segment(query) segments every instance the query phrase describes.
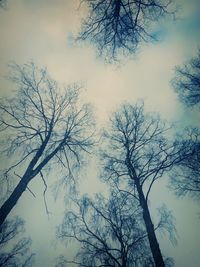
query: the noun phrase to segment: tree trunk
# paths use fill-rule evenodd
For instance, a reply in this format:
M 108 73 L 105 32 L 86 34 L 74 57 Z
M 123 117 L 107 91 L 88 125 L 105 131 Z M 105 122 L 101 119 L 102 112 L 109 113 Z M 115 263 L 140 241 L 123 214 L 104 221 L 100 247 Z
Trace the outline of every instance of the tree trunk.
M 124 260 L 122 260 L 122 264 L 121 267 L 126 267 L 126 261 Z
M 42 169 L 54 156 L 59 150 L 62 146 L 66 139 L 66 136 L 65 138 L 50 154 L 45 157 L 35 169 L 33 169 L 35 165 L 36 165 L 42 154 L 46 146 L 50 136 L 50 134 L 49 134 L 44 143 L 43 143 L 30 163 L 24 175 L 20 181 L 17 185 L 14 190 L 10 196 L 4 203 L 0 209 L 0 226 L 1 226 L 7 217 L 8 215 L 14 207 L 24 191 L 25 191 L 28 185 L 28 184 Z
M 0 208 L 0 226 L 2 225 L 9 214 L 14 207 L 24 191 L 25 191 L 28 185 L 32 178 L 34 178 L 41 169 L 41 167 L 38 171 L 34 171 L 33 169 L 35 165 L 36 165 L 42 154 L 43 153 L 46 146 L 50 137 L 50 132 L 40 147 L 31 161 L 28 166 L 23 176 L 20 181 L 15 188 L 12 193 L 9 197 Z
M 127 265 L 127 259 L 125 258 L 127 258 L 124 251 L 123 253 L 122 251 L 122 262 L 121 267 L 126 267 Z
M 143 217 L 145 224 L 149 242 L 151 250 L 155 264 L 156 267 L 165 267 L 165 265 L 157 239 L 154 228 L 151 218 L 147 202 L 144 196 L 144 194 L 140 185 L 138 186 L 137 186 L 140 204 L 142 208 L 143 212 Z
M 0 226 L 2 225 L 10 212 L 14 207 L 24 191 L 26 190 L 28 184 L 33 177 L 31 174 L 26 173 L 22 178 L 15 188 L 10 196 L 4 203 L 0 209 Z

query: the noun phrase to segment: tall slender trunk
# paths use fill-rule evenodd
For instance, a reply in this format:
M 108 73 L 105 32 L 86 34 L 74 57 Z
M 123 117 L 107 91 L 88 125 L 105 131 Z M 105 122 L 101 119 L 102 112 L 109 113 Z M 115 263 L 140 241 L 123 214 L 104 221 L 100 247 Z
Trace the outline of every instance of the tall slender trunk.
M 126 267 L 127 265 L 127 256 L 124 245 L 123 244 L 122 242 L 121 245 L 121 251 L 122 255 L 120 256 L 122 256 L 122 260 L 121 267 Z
M 139 197 L 140 204 L 142 208 L 143 212 L 143 219 L 145 223 L 147 233 L 151 251 L 152 253 L 155 264 L 156 267 L 165 267 L 165 264 L 162 255 L 157 238 L 155 234 L 155 231 L 150 214 L 147 202 L 144 196 L 144 194 L 140 185 L 137 185 L 136 184 Z
M 35 155 L 31 161 L 30 162 L 25 172 L 20 181 L 15 188 L 9 197 L 0 208 L 0 226 L 2 225 L 9 214 L 14 207 L 24 191 L 25 191 L 31 179 L 35 177 L 41 169 L 40 167 L 39 171 L 34 171 L 33 169 L 37 163 L 45 149 L 46 146 L 49 140 L 51 132 L 50 131 L 46 138 L 37 151 Z
M 142 187 L 138 178 L 136 172 L 129 159 L 130 158 L 129 153 L 127 157 L 128 168 L 130 173 L 129 174 L 132 180 L 134 180 L 138 194 L 139 198 L 139 202 L 143 212 L 143 218 L 145 225 L 149 242 L 151 251 L 154 261 L 156 267 L 165 267 L 165 265 L 156 235 L 155 236 L 155 231 L 150 214 L 147 202 L 147 200 L 146 200 L 143 192 Z
M 28 185 L 28 184 L 42 169 L 54 156 L 60 149 L 68 136 L 69 135 L 66 135 L 62 142 L 48 155 L 42 160 L 34 170 L 34 168 L 39 160 L 47 144 L 50 137 L 50 134 L 49 134 L 34 157 L 33 158 L 30 163 L 22 178 L 15 188 L 12 193 L 9 197 L 0 208 L 0 226 L 1 226 L 11 211 L 14 207 L 24 191 L 25 191 Z
M 26 173 L 22 178 L 15 188 L 12 193 L 9 197 L 4 203 L 1 207 L 0 210 L 0 226 L 3 224 L 8 215 L 14 207 L 24 191 L 26 190 L 28 184 L 33 177 L 31 174 L 26 172 Z

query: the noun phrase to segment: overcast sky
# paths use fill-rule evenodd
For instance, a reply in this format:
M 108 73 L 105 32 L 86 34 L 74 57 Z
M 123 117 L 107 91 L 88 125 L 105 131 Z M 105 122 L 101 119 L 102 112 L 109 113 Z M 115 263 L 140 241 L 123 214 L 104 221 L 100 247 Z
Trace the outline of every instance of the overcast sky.
M 110 113 L 121 103 L 127 100 L 134 103 L 138 98 L 144 98 L 147 110 L 159 112 L 163 118 L 186 125 L 198 122 L 198 114 L 184 108 L 179 102 L 170 85 L 170 81 L 174 74 L 174 66 L 182 64 L 196 54 L 197 48 L 200 44 L 200 0 L 176 0 L 181 7 L 179 14 L 180 19 L 172 22 L 165 21 L 158 25 L 158 30 L 161 34 L 161 41 L 155 44 L 143 45 L 133 58 L 124 60 L 119 66 L 106 64 L 103 60 L 96 57 L 95 48 L 84 43 L 75 45 L 72 41 L 80 26 L 80 18 L 85 16 L 85 9 L 78 9 L 78 0 L 8 0 L 6 9 L 0 9 L 0 79 L 2 96 L 12 94 L 13 87 L 5 78 L 8 72 L 8 65 L 12 60 L 21 65 L 32 59 L 38 66 L 47 67 L 52 77 L 62 84 L 67 84 L 73 82 L 80 82 L 84 85 L 83 100 L 92 103 L 97 120 L 97 125 L 100 129 L 106 121 Z M 167 187 L 167 183 L 163 181 L 162 185 L 156 186 L 151 198 L 151 207 L 153 214 L 164 201 L 173 212 L 176 219 L 176 224 L 179 237 L 177 246 L 173 247 L 167 239 L 159 236 L 162 251 L 165 255 L 174 257 L 176 267 L 198 267 L 200 263 L 200 235 L 199 226 L 200 222 L 198 204 L 188 199 L 176 199 Z M 32 190 L 36 193 L 37 197 L 35 200 L 28 192 L 23 195 L 13 213 L 22 216 L 26 221 L 26 228 L 33 241 L 33 251 L 37 252 L 35 266 L 54 266 L 53 259 L 65 249 L 52 241 L 55 237 L 55 226 L 61 222 L 64 206 L 60 198 L 55 204 L 50 191 L 48 199 L 52 214 L 49 221 L 46 215 L 42 195 L 43 190 L 42 183 L 36 179 L 31 186 Z M 96 177 L 97 173 L 94 163 L 88 171 L 84 171 L 80 181 L 82 192 L 95 192 L 96 188 L 104 190 L 104 186 L 99 184 Z M 67 249 L 68 255 L 74 251 L 75 247 Z

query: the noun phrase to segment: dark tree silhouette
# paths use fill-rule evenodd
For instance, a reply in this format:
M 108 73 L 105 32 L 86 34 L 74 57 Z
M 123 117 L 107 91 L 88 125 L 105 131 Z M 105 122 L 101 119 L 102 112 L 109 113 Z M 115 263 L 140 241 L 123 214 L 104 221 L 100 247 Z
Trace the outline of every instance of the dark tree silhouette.
M 187 195 L 195 199 L 199 199 L 200 195 L 200 134 L 199 129 L 191 127 L 191 130 L 186 129 L 186 134 L 187 135 L 183 134 L 182 140 L 183 146 L 190 148 L 190 151 L 183 161 L 178 165 L 173 174 L 171 178 L 171 186 L 175 191 L 177 196 L 183 196 Z M 182 67 L 176 67 L 175 76 L 176 77 L 172 80 L 172 84 L 175 90 L 178 94 L 181 101 L 188 107 L 199 107 L 200 101 L 200 50 L 199 48 L 197 56 L 193 58 L 189 61 Z
M 68 263 L 80 266 L 117 266 L 121 267 L 136 266 L 154 266 L 150 251 L 148 245 L 146 232 L 144 226 L 141 222 L 141 211 L 132 198 L 124 194 L 117 195 L 113 194 L 108 201 L 101 195 L 96 195 L 94 202 L 86 196 L 79 200 L 75 201 L 75 207 L 73 207 L 73 211 L 68 211 L 65 215 L 62 225 L 58 228 L 58 237 L 65 242 L 70 239 L 79 243 L 79 248 L 74 260 L 70 261 L 60 256 L 57 266 L 64 266 Z
M 137 201 L 127 192 L 119 191 L 116 186 L 112 191 L 108 200 L 100 194 L 95 196 L 95 201 L 86 196 L 81 199 L 74 200 L 74 205 L 72 210 L 66 212 L 62 225 L 58 228 L 57 235 L 60 240 L 67 243 L 71 240 L 77 242 L 77 252 L 73 260 L 68 260 L 63 256 L 58 257 L 57 267 L 68 266 L 67 264 L 73 264 L 81 267 L 98 266 L 141 267 L 146 267 L 155 266 L 151 254 L 148 242 L 146 230 L 142 218 L 142 210 Z M 173 216 L 163 206 L 160 211 L 160 220 L 158 225 L 153 229 L 163 231 L 168 231 L 173 238 Z M 165 259 L 166 266 L 173 266 L 172 258 Z
M 159 19 L 165 15 L 174 14 L 172 10 L 172 1 L 170 0 L 163 1 L 157 0 L 139 0 L 135 1 L 121 0 L 83 0 L 88 6 L 89 10 L 89 14 L 83 23 L 79 38 L 83 40 L 87 39 L 93 42 L 97 45 L 100 54 L 112 59 L 116 59 L 119 52 L 126 54 L 134 53 L 141 42 L 148 42 L 156 39 L 152 32 L 152 28 Z
M 200 198 L 200 133 L 198 129 L 193 128 L 188 131 L 187 132 L 187 137 L 188 138 L 183 141 L 183 146 L 190 148 L 190 153 L 188 153 L 187 157 L 184 158 L 183 161 L 178 164 L 171 176 L 171 186 L 175 191 L 177 196 L 183 196 L 187 195 L 195 199 L 199 200 Z
M 19 218 L 17 217 L 11 220 L 7 220 L 1 225 L 0 230 L 0 266 L 3 267 L 27 267 L 32 266 L 34 259 L 34 254 L 29 254 L 31 244 L 31 240 L 28 238 L 22 237 L 24 238 L 19 239 L 19 237 L 24 231 L 24 227 L 23 229 L 24 222 Z
M 7 179 L 11 176 L 17 176 L 19 182 L 11 192 L 8 198 L 3 204 L 0 209 L 0 225 L 2 224 L 25 190 L 29 190 L 28 185 L 31 180 L 39 174 L 44 182 L 45 187 L 47 186 L 44 177 L 43 170 L 48 167 L 53 167 L 57 162 L 66 168 L 66 177 L 72 177 L 72 168 L 76 163 L 77 167 L 82 162 L 81 152 L 86 152 L 92 144 L 91 138 L 92 134 L 91 126 L 92 124 L 91 110 L 89 106 L 79 104 L 79 89 L 77 85 L 73 85 L 63 89 L 59 88 L 56 82 L 50 78 L 45 69 L 39 69 L 32 63 L 21 66 L 17 65 L 13 65 L 12 71 L 12 81 L 16 83 L 19 88 L 16 97 L 9 99 L 2 99 L 0 105 L 0 129 L 3 140 L 1 146 L 4 153 L 11 158 L 13 154 L 15 162 L 4 172 L 4 178 Z M 51 160 L 51 165 L 48 164 Z
M 105 170 L 103 174 L 103 179 L 110 181 L 111 184 L 117 185 L 119 189 L 129 193 L 138 201 L 142 210 L 142 213 L 153 258 L 156 266 L 158 267 L 165 266 L 155 231 L 150 212 L 148 203 L 149 197 L 152 187 L 156 181 L 163 177 L 166 172 L 171 170 L 174 164 L 177 164 L 180 160 L 180 147 L 178 142 L 173 142 L 170 138 L 169 128 L 160 119 L 157 115 L 144 112 L 144 103 L 139 103 L 135 105 L 124 104 L 111 118 L 109 130 L 105 132 L 106 148 L 103 157 L 105 166 Z
M 198 104 L 199 104 L 200 100 L 200 51 L 199 49 L 198 54 L 195 58 L 193 58 L 182 67 L 176 67 L 175 73 L 175 77 L 172 82 L 173 86 L 175 90 L 178 94 L 181 101 L 187 106 L 194 106 Z

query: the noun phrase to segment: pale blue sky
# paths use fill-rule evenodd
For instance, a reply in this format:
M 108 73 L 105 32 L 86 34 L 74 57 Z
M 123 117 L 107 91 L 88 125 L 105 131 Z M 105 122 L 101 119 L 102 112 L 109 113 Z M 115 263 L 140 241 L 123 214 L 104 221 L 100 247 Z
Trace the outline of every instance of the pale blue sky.
M 15 61 L 20 64 L 32 60 L 40 66 L 46 66 L 52 76 L 62 84 L 67 84 L 73 82 L 81 82 L 84 86 L 83 100 L 93 104 L 97 120 L 97 127 L 100 128 L 106 121 L 110 113 L 122 102 L 127 100 L 134 103 L 138 98 L 144 98 L 148 110 L 160 112 L 162 117 L 171 121 L 180 121 L 180 124 L 188 125 L 199 120 L 198 114 L 187 110 L 180 104 L 170 85 L 170 81 L 174 74 L 174 67 L 181 64 L 195 55 L 197 48 L 200 44 L 200 0 L 176 0 L 182 8 L 179 12 L 180 20 L 162 22 L 158 28 L 161 33 L 162 41 L 156 44 L 150 44 L 141 46 L 138 53 L 132 59 L 125 59 L 120 66 L 110 65 L 105 64 L 103 60 L 97 58 L 94 48 L 85 44 L 72 44 L 71 38 L 77 31 L 80 25 L 80 17 L 84 16 L 84 10 L 78 10 L 78 0 L 37 0 L 8 0 L 6 10 L 0 10 L 0 34 L 1 38 L 0 47 L 0 70 L 1 96 L 12 94 L 12 85 L 3 78 L 8 72 L 8 65 L 10 61 Z M 54 266 L 53 259 L 65 250 L 59 243 L 55 249 L 53 240 L 55 236 L 55 226 L 61 222 L 64 206 L 61 198 L 55 203 L 50 192 L 48 199 L 52 215 L 48 222 L 42 197 L 43 189 L 41 181 L 36 179 L 31 185 L 32 190 L 37 194 L 36 200 L 27 191 L 22 197 L 13 213 L 21 215 L 26 221 L 26 228 L 33 241 L 33 248 L 37 253 L 35 266 Z M 167 239 L 159 237 L 162 251 L 168 256 L 172 256 L 175 260 L 175 267 L 197 267 L 200 262 L 199 248 L 200 244 L 198 205 L 188 199 L 177 199 L 169 191 L 165 182 L 155 188 L 151 200 L 151 208 L 154 215 L 158 206 L 165 202 L 170 210 L 172 209 L 177 221 L 177 230 L 179 235 L 178 246 L 173 248 Z M 83 192 L 93 192 L 97 187 L 103 190 L 104 186 L 99 184 L 96 177 L 95 164 L 89 170 L 85 170 L 80 183 Z M 74 247 L 68 250 L 68 255 L 74 251 Z

